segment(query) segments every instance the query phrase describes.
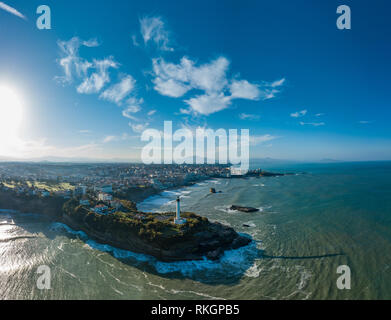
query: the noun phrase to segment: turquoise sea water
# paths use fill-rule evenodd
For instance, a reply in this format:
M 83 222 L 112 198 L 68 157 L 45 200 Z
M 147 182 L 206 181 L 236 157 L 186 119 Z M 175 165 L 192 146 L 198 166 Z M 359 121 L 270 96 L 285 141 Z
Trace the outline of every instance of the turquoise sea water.
M 249 234 L 255 241 L 249 247 L 227 252 L 220 262 L 201 261 L 195 262 L 161 263 L 150 257 L 101 245 L 89 239 L 86 235 L 61 224 L 49 222 L 37 215 L 28 215 L 4 211 L 0 212 L 0 298 L 17 299 L 27 298 L 84 299 L 211 299 L 215 298 L 234 299 L 391 299 L 391 162 L 362 163 L 304 164 L 276 166 L 270 165 L 269 169 L 298 173 L 290 176 L 263 178 L 235 179 L 214 179 L 152 197 L 138 205 L 144 211 L 170 211 L 174 209 L 176 196 L 181 194 L 183 210 L 196 212 L 209 218 L 231 226 L 240 232 Z M 37 267 L 44 264 L 48 265 L 52 272 L 51 289 L 43 291 L 36 288 Z M 339 274 L 335 272 L 339 265 L 348 265 L 351 270 L 351 290 L 338 290 L 336 283 Z M 233 204 L 256 207 L 261 211 L 256 213 L 241 213 L 227 209 Z M 211 186 L 222 192 L 218 194 L 208 194 Z

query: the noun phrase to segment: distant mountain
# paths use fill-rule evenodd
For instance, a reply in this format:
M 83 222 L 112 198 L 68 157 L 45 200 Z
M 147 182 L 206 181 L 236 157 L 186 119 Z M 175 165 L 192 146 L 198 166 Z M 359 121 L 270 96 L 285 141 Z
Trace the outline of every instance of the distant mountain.
M 88 158 L 56 157 L 52 156 L 46 157 L 28 158 L 24 159 L 19 158 L 3 157 L 0 156 L 0 162 L 29 162 L 52 163 L 59 163 L 57 162 L 66 163 L 136 163 L 141 162 L 134 159 L 128 159 L 116 158 L 106 159 Z

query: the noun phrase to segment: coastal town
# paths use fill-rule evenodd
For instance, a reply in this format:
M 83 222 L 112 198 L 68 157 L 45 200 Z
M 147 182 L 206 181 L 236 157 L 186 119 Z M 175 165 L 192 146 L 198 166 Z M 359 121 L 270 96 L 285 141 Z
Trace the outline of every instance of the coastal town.
M 14 162 L 10 163 L 0 163 L 0 191 L 11 191 L 21 196 L 36 196 L 44 198 L 51 196 L 66 199 L 76 198 L 84 206 L 95 205 L 90 209 L 97 213 L 103 214 L 114 213 L 122 207 L 118 199 L 140 200 L 134 196 L 140 193 L 147 196 L 171 188 L 194 184 L 198 181 L 214 178 L 231 178 L 231 170 L 230 166 L 216 165 L 156 165 L 130 164 L 96 164 L 52 163 L 25 163 Z
M 175 188 L 194 184 L 202 180 L 216 178 L 231 178 L 231 170 L 230 166 L 210 165 L 151 165 L 147 166 L 140 164 L 75 164 L 53 163 L 15 163 L 0 163 L 0 208 L 26 213 L 36 213 L 66 224 L 72 229 L 82 231 L 98 242 L 127 250 L 151 255 L 163 261 L 196 260 L 206 257 L 212 260 L 219 259 L 226 250 L 239 248 L 251 242 L 250 238 L 240 235 L 231 228 L 216 222 L 211 222 L 206 218 L 191 212 L 182 212 L 180 208 L 180 198 L 177 199 L 176 212 L 152 213 L 138 211 L 137 203 L 148 197 L 159 193 L 168 188 Z M 248 174 L 263 174 L 256 170 Z
M 227 165 L 155 165 L 133 164 L 109 164 L 103 163 L 87 164 L 65 163 L 37 163 L 5 162 L 0 164 L 0 192 L 10 192 L 21 197 L 55 198 L 65 200 L 76 199 L 81 205 L 98 214 L 111 214 L 124 209 L 121 200 L 137 202 L 167 189 L 191 185 L 200 181 L 215 178 L 232 178 L 241 177 L 240 172 Z M 244 176 L 267 176 L 271 173 L 258 169 L 247 172 Z

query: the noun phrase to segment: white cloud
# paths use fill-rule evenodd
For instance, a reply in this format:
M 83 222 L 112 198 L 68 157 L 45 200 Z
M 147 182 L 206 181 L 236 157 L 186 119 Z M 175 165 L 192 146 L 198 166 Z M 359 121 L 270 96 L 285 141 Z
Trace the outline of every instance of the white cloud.
M 136 81 L 132 76 L 128 75 L 127 75 L 123 77 L 119 83 L 113 85 L 101 93 L 100 98 L 113 102 L 119 105 L 120 105 L 122 100 L 134 89 Z
M 313 126 L 317 127 L 319 126 L 323 126 L 326 124 L 323 122 L 310 122 L 308 123 L 304 122 L 300 122 L 300 125 L 304 126 L 305 125 Z
M 260 115 L 253 114 L 241 113 L 239 116 L 240 119 L 245 120 L 256 120 L 260 119 Z
M 154 115 L 157 111 L 158 110 L 152 110 L 148 112 L 147 115 L 150 116 Z
M 286 80 L 287 79 L 283 78 L 279 80 L 274 81 L 269 85 L 273 88 L 282 86 L 285 82 Z
M 180 108 L 180 112 L 181 114 L 185 114 L 188 115 L 192 113 L 192 111 L 189 107 L 188 109 Z
M 149 125 L 149 123 L 141 124 L 137 124 L 129 123 L 129 125 L 132 129 L 134 132 L 139 133 L 143 132 Z
M 189 75 L 191 84 L 193 88 L 203 90 L 208 93 L 214 93 L 222 91 L 228 83 L 226 76 L 226 73 L 229 67 L 229 61 L 224 57 L 220 57 L 207 64 L 201 65 L 199 68 L 193 67 Z
M 250 138 L 250 144 L 252 145 L 256 145 L 264 143 L 278 138 L 279 137 L 268 134 L 264 134 L 266 135 L 251 135 Z
M 298 111 L 294 113 L 291 113 L 290 116 L 296 118 L 302 117 L 306 115 L 308 111 L 306 110 L 301 110 L 303 111 Z
M 241 81 L 233 80 L 230 86 L 231 97 L 234 98 L 239 98 L 251 100 L 259 100 L 261 93 L 261 92 L 258 85 L 249 83 L 247 80 L 239 80 Z
M 82 129 L 84 130 L 79 130 L 79 133 L 86 134 L 91 133 L 91 130 Z
M 21 13 L 16 9 L 6 4 L 5 3 L 0 1 L 0 9 L 2 9 L 16 16 L 25 20 L 27 20 L 27 18 Z
M 325 113 L 319 113 L 314 115 L 317 117 L 320 117 L 325 115 Z
M 118 138 L 115 136 L 109 135 L 111 136 L 107 136 L 103 139 L 103 143 L 108 143 L 116 140 Z
M 79 50 L 81 46 L 90 47 L 96 47 L 100 45 L 96 39 L 92 39 L 85 41 L 77 37 L 73 37 L 68 41 L 58 41 L 58 45 L 61 51 L 62 58 L 58 60 L 59 65 L 63 68 L 64 74 L 65 75 L 54 78 L 58 81 L 64 84 L 71 84 L 75 78 L 82 79 L 82 83 L 77 88 L 77 92 L 87 94 L 94 93 L 98 93 L 106 84 L 110 82 L 109 71 L 110 68 L 118 68 L 118 63 L 114 61 L 113 57 L 109 57 L 101 60 L 95 59 L 91 62 L 79 56 Z M 93 70 L 91 74 L 89 74 L 89 70 Z
M 140 20 L 140 31 L 144 41 L 145 45 L 147 45 L 149 41 L 153 41 L 160 50 L 167 51 L 174 51 L 174 49 L 169 47 L 169 33 L 165 26 L 165 24 L 161 17 L 145 17 Z
M 54 78 L 58 81 L 64 84 L 72 83 L 75 73 L 77 77 L 86 77 L 88 70 L 94 65 L 83 58 L 79 57 L 78 51 L 81 46 L 91 47 L 95 47 L 99 45 L 96 39 L 92 39 L 84 41 L 77 37 L 73 37 L 68 41 L 57 41 L 58 45 L 61 51 L 62 58 L 58 62 L 63 69 L 65 75 Z
M 132 97 L 126 101 L 126 108 L 122 111 L 122 115 L 127 118 L 135 121 L 139 121 L 140 120 L 133 115 L 141 110 L 141 104 L 143 104 L 144 100 L 141 98 L 139 99 Z
M 140 44 L 139 44 L 137 40 L 137 36 L 136 35 L 132 35 L 131 37 L 133 45 L 137 47 L 139 47 Z
M 226 58 L 221 57 L 207 64 L 196 67 L 194 62 L 187 57 L 183 57 L 179 64 L 167 63 L 162 59 L 153 59 L 153 69 L 155 77 L 153 81 L 155 85 L 155 90 L 159 92 L 160 94 L 172 97 L 180 97 L 192 89 L 197 89 L 205 91 L 207 93 L 214 93 L 220 91 L 222 91 L 227 84 L 226 73 L 229 66 L 229 62 Z
M 102 60 L 98 60 L 94 59 L 93 61 L 93 65 L 97 72 L 92 73 L 89 77 L 86 77 L 82 83 L 78 86 L 77 91 L 80 93 L 89 94 L 94 93 L 98 93 L 106 84 L 110 82 L 110 79 L 108 69 L 111 68 L 118 68 L 118 64 L 114 61 L 112 57 L 107 58 Z
M 153 82 L 155 85 L 155 90 L 159 92 L 162 95 L 171 97 L 176 98 L 183 96 L 186 92 L 190 90 L 190 87 L 178 81 L 173 79 L 169 79 L 165 80 L 159 77 L 158 77 L 153 80 Z
M 272 83 L 264 82 L 261 84 L 253 84 L 245 80 L 235 79 L 229 80 L 227 76 L 230 63 L 228 59 L 221 56 L 211 62 L 196 66 L 196 63 L 187 57 L 183 57 L 178 64 L 168 63 L 162 59 L 153 59 L 154 89 L 162 95 L 177 98 L 182 97 L 191 90 L 199 90 L 204 92 L 183 101 L 189 105 L 191 109 L 181 109 L 180 112 L 184 114 L 188 114 L 192 111 L 199 114 L 208 115 L 222 110 L 228 108 L 231 104 L 233 99 L 264 100 L 272 98 L 279 92 L 278 87 L 283 85 L 285 78 Z
M 194 97 L 184 101 L 194 110 L 194 111 L 204 115 L 208 115 L 222 110 L 227 108 L 231 103 L 230 97 L 226 96 L 222 93 L 218 94 L 207 94 Z
M 64 76 L 55 78 L 64 84 L 72 83 L 75 78 L 83 80 L 77 87 L 77 92 L 83 94 L 88 94 L 99 93 L 106 85 L 110 83 L 110 69 L 116 69 L 120 66 L 111 56 L 101 60 L 95 58 L 91 62 L 79 56 L 79 49 L 81 46 L 94 47 L 99 45 L 96 39 L 91 39 L 87 41 L 83 41 L 77 37 L 74 37 L 68 41 L 57 41 L 63 57 L 58 61 L 64 72 Z M 134 91 L 136 80 L 130 75 L 125 74 L 118 83 L 111 85 L 99 95 L 99 99 L 104 99 L 121 106 L 124 104 L 124 100 Z M 122 115 L 127 118 L 136 121 L 140 120 L 133 115 L 141 110 L 141 106 L 144 102 L 142 98 L 138 98 L 134 96 L 127 99 L 124 107 L 122 111 Z

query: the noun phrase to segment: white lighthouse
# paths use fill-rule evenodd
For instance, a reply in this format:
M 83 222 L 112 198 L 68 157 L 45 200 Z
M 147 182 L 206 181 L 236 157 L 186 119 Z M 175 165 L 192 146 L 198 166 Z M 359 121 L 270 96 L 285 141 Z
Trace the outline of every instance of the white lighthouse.
M 177 197 L 176 204 L 176 218 L 174 219 L 174 223 L 177 224 L 182 224 L 186 223 L 186 219 L 180 217 L 180 197 Z

